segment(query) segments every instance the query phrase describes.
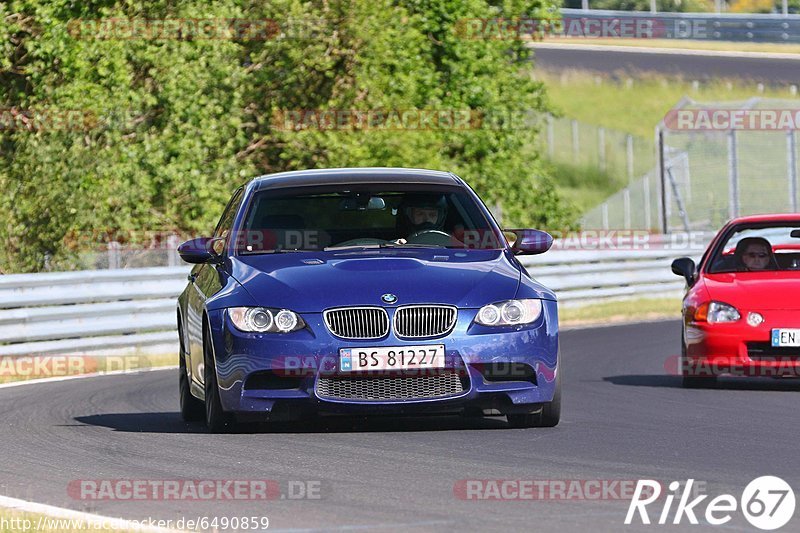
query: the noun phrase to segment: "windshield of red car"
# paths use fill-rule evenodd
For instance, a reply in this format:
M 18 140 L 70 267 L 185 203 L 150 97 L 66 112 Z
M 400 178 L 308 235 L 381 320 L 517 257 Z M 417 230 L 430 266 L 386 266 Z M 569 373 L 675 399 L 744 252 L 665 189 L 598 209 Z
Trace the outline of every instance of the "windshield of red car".
M 418 247 L 474 249 L 500 249 L 505 245 L 473 197 L 461 188 L 420 186 L 372 186 L 339 184 L 335 186 L 257 191 L 250 203 L 237 244 L 238 253 L 247 254 L 302 250 L 332 250 L 353 247 L 385 248 L 404 247 Z
M 793 225 L 788 224 L 776 226 L 744 227 L 731 233 L 722 245 L 717 247 L 716 253 L 709 263 L 708 273 L 800 270 L 800 223 Z

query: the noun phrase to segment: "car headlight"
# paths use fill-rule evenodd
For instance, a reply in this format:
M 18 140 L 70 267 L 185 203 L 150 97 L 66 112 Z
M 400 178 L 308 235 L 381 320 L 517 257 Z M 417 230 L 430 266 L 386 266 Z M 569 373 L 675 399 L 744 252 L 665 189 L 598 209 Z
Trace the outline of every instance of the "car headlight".
M 741 318 L 739 311 L 734 307 L 726 303 L 712 301 L 699 306 L 695 312 L 694 317 L 695 321 L 706 321 L 709 323 L 724 323 L 735 322 Z
M 228 309 L 228 314 L 235 327 L 241 331 L 248 332 L 277 333 L 287 333 L 303 329 L 306 325 L 302 318 L 295 312 L 285 309 L 254 307 L 237 307 Z
M 541 300 L 537 299 L 521 299 L 519 300 L 511 300 L 487 305 L 481 308 L 476 317 L 475 322 L 485 326 L 504 326 L 533 323 L 541 314 L 542 308 Z

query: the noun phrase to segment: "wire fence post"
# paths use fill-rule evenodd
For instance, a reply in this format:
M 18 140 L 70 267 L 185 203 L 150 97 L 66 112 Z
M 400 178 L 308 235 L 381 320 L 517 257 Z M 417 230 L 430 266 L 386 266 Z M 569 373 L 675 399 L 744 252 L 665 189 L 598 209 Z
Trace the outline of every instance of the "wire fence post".
M 633 136 L 629 134 L 626 137 L 626 163 L 628 179 L 629 184 L 633 182 L 634 178 L 634 163 L 633 140 Z
M 630 193 L 630 189 L 626 187 L 623 191 L 623 219 L 624 229 L 631 229 L 631 212 Z
M 663 234 L 669 234 L 669 226 L 668 203 L 666 193 L 666 182 L 664 144 L 664 136 L 663 131 L 658 127 L 656 131 L 657 141 L 657 150 L 658 166 L 659 186 L 658 190 L 659 196 L 659 205 L 661 228 Z
M 598 127 L 598 148 L 599 166 L 601 171 L 605 172 L 607 168 L 606 165 L 606 153 L 605 130 L 603 127 Z
M 121 268 L 121 246 L 119 242 L 115 241 L 111 241 L 107 244 L 108 264 L 108 269 L 117 269 Z
M 577 165 L 580 151 L 579 140 L 579 125 L 577 120 L 572 120 L 571 122 L 572 142 L 573 160 Z
M 609 224 L 608 203 L 604 202 L 601 207 L 601 217 L 602 229 L 607 230 L 609 229 Z
M 730 130 L 728 134 L 728 164 L 729 208 L 729 218 L 734 218 L 738 216 L 740 206 L 739 195 L 737 147 L 736 130 Z
M 168 266 L 178 266 L 181 264 L 179 256 L 177 252 L 177 248 L 179 245 L 179 240 L 177 235 L 172 234 L 167 237 L 168 259 Z
M 787 130 L 786 140 L 787 148 L 787 170 L 790 204 L 790 210 L 793 212 L 797 212 L 798 208 L 797 201 L 797 172 L 796 149 L 796 134 L 795 130 Z

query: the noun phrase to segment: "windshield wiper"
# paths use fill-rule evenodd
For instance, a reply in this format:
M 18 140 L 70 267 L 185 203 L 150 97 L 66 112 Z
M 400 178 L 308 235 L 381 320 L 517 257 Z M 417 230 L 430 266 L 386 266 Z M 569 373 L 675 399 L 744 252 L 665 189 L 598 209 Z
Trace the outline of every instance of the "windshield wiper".
M 397 243 L 391 242 L 389 243 L 381 244 L 380 247 L 383 248 L 407 247 L 430 248 L 446 248 L 446 246 L 433 244 L 413 243 Z
M 372 249 L 377 249 L 384 245 L 372 244 L 365 245 L 355 245 L 339 246 L 335 246 L 325 247 L 322 251 L 332 251 L 349 250 Z
M 296 249 L 268 249 L 270 250 L 247 251 L 241 252 L 245 255 L 259 255 L 266 254 L 289 253 L 293 253 L 313 251 L 314 250 Z

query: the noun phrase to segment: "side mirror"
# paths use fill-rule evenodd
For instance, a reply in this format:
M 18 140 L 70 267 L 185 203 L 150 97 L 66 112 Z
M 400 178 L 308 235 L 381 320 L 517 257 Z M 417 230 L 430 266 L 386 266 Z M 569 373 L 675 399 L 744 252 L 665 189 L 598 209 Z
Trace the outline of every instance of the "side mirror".
M 540 230 L 532 229 L 517 229 L 511 231 L 518 236 L 511 249 L 515 255 L 532 255 L 544 253 L 550 249 L 553 243 L 553 237 L 548 233 Z
M 178 252 L 182 260 L 188 263 L 195 264 L 202 264 L 214 261 L 219 258 L 219 254 L 216 250 L 219 246 L 218 242 L 221 242 L 222 238 L 199 237 L 182 243 L 178 248 Z
M 683 257 L 674 260 L 671 266 L 672 272 L 677 275 L 684 277 L 688 286 L 692 286 L 694 283 L 694 277 L 696 266 L 693 260 L 687 257 Z

